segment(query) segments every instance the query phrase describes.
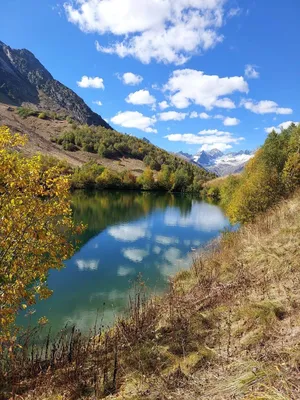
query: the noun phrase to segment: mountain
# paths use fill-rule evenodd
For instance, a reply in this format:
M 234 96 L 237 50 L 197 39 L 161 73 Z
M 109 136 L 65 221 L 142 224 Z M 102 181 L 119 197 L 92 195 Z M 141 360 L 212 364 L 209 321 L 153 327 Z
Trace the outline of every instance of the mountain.
M 180 156 L 203 167 L 207 170 L 215 173 L 220 176 L 222 176 L 241 172 L 244 168 L 247 162 L 254 156 L 254 152 L 248 150 L 236 152 L 233 152 L 225 154 L 217 149 L 213 149 L 210 151 L 200 151 L 194 156 L 186 153 L 180 152 L 176 154 Z
M 97 114 L 93 112 L 77 94 L 55 79 L 31 52 L 25 49 L 17 50 L 10 47 L 0 41 L 0 102 L 17 106 L 26 106 L 33 107 L 38 110 L 45 110 L 68 115 L 72 117 L 82 124 L 101 126 L 111 130 L 111 127 Z
M 201 167 L 203 166 L 201 165 L 195 161 L 194 162 L 193 156 L 187 153 L 185 153 L 181 151 L 173 154 L 181 158 L 186 161 L 198 166 L 202 166 Z M 204 169 L 206 169 L 205 166 Z
M 251 152 L 247 150 L 245 151 L 241 151 L 237 153 L 233 153 L 225 154 L 215 159 L 213 163 L 207 168 L 209 171 L 214 172 L 218 175 L 221 176 L 237 173 L 241 172 L 244 168 L 248 161 L 254 156 L 254 152 Z

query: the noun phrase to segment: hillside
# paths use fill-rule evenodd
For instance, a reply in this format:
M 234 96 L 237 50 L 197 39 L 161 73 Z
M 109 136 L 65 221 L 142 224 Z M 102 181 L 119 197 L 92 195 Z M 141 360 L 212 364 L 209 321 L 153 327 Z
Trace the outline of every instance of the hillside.
M 19 132 L 28 136 L 29 140 L 25 148 L 25 153 L 32 155 L 38 152 L 45 156 L 50 156 L 70 165 L 77 174 L 72 183 L 72 188 L 122 188 L 132 189 L 141 188 L 148 190 L 199 191 L 205 181 L 214 177 L 203 168 L 189 163 L 153 145 L 146 139 L 140 139 L 114 131 L 100 116 L 92 111 L 73 91 L 54 79 L 50 73 L 35 57 L 31 52 L 25 49 L 17 50 L 11 48 L 0 41 L 0 125 L 9 127 L 12 132 Z M 63 169 L 67 172 L 68 166 L 63 163 Z M 156 184 L 160 173 L 160 185 Z M 45 160 L 47 164 L 55 161 Z M 137 177 L 141 177 L 138 183 Z
M 12 132 L 18 132 L 27 135 L 29 140 L 23 151 L 30 156 L 39 153 L 45 156 L 50 156 L 71 166 L 74 173 L 72 188 L 119 188 L 138 189 L 136 188 L 182 191 L 199 191 L 204 182 L 216 176 L 195 164 L 190 163 L 166 151 L 155 146 L 148 141 L 114 131 L 101 126 L 94 126 L 82 125 L 63 115 L 45 111 L 41 113 L 30 108 L 19 108 L 0 103 L 0 124 L 9 127 Z M 103 171 L 104 173 L 103 179 L 96 181 Z M 142 175 L 146 173 L 146 181 Z M 159 181 L 158 186 L 154 183 Z M 138 177 L 141 181 L 137 182 Z
M 89 153 L 81 151 L 75 152 L 66 151 L 60 146 L 50 140 L 53 137 L 59 136 L 63 131 L 69 127 L 69 123 L 65 120 L 49 119 L 42 119 L 32 116 L 23 119 L 18 113 L 18 108 L 10 106 L 6 104 L 0 103 L 0 125 L 8 126 L 14 132 L 18 132 L 27 135 L 29 140 L 25 147 L 25 154 L 32 155 L 38 152 L 48 156 L 52 156 L 62 161 L 67 161 L 72 167 L 79 167 L 87 162 L 96 160 L 100 164 L 115 171 L 119 172 L 125 169 L 139 176 L 146 167 L 142 161 L 129 158 L 122 160 L 121 166 L 118 160 L 112 160 L 104 158 L 100 159 L 96 154 Z
M 31 52 L 25 49 L 19 50 L 11 48 L 0 41 L 0 102 L 6 103 L 11 105 L 20 106 L 24 105 L 36 108 L 38 110 L 45 110 L 67 115 L 72 117 L 80 123 L 100 126 L 111 128 L 100 116 L 92 111 L 78 95 L 61 83 L 53 78 L 49 71 L 39 62 Z

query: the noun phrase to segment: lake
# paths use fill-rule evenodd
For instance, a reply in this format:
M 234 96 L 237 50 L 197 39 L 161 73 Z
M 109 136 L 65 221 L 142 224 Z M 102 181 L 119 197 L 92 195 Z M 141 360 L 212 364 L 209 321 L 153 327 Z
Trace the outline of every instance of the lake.
M 160 293 L 166 290 L 169 278 L 179 271 L 190 267 L 196 251 L 218 236 L 222 230 L 229 227 L 230 223 L 220 208 L 188 195 L 140 192 L 124 192 L 110 191 L 93 193 L 75 192 L 73 197 L 74 220 L 81 221 L 88 226 L 80 238 L 82 246 L 71 259 L 65 262 L 65 268 L 59 271 L 51 271 L 48 280 L 49 288 L 54 291 L 52 297 L 35 305 L 33 312 L 19 318 L 19 323 L 32 326 L 42 315 L 48 318 L 52 331 L 56 332 L 65 326 L 74 324 L 83 331 L 87 331 L 94 326 L 97 316 L 106 325 L 111 324 L 117 315 L 125 311 L 128 302 L 129 290 L 140 273 L 151 293 Z

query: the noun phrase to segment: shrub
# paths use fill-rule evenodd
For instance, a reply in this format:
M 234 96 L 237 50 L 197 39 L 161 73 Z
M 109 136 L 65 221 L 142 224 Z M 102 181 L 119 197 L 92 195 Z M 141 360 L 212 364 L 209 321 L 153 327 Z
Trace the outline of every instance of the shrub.
M 41 119 L 45 119 L 43 120 L 47 119 L 47 116 L 45 112 L 42 112 L 38 114 L 38 118 Z
M 20 116 L 25 119 L 26 118 L 30 116 L 38 116 L 39 112 L 35 110 L 29 108 L 23 107 L 19 107 L 17 113 L 18 111 L 19 116 Z
M 207 191 L 207 197 L 214 201 L 216 201 L 216 202 L 220 200 L 220 189 L 217 187 L 210 187 Z
M 75 144 L 71 143 L 64 143 L 63 145 L 63 149 L 67 151 L 74 152 L 78 150 L 78 148 Z

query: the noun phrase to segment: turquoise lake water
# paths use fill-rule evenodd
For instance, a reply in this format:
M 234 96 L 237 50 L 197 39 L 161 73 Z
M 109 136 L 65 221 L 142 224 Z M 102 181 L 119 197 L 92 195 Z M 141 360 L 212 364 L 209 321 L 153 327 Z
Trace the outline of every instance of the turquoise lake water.
M 81 247 L 71 259 L 65 262 L 65 268 L 59 271 L 51 271 L 48 282 L 49 286 L 54 292 L 52 297 L 35 305 L 33 314 L 20 318 L 22 324 L 32 325 L 42 316 L 46 316 L 54 332 L 58 331 L 66 325 L 75 325 L 85 332 L 94 326 L 97 315 L 104 325 L 110 324 L 115 318 L 126 309 L 130 287 L 140 273 L 150 292 L 158 294 L 166 290 L 169 278 L 179 271 L 190 267 L 196 251 L 218 236 L 222 230 L 230 227 L 230 223 L 219 206 L 209 204 L 191 196 L 176 194 L 125 192 L 112 191 L 88 194 L 80 192 L 73 194 L 74 219 L 88 225 L 81 239 Z

